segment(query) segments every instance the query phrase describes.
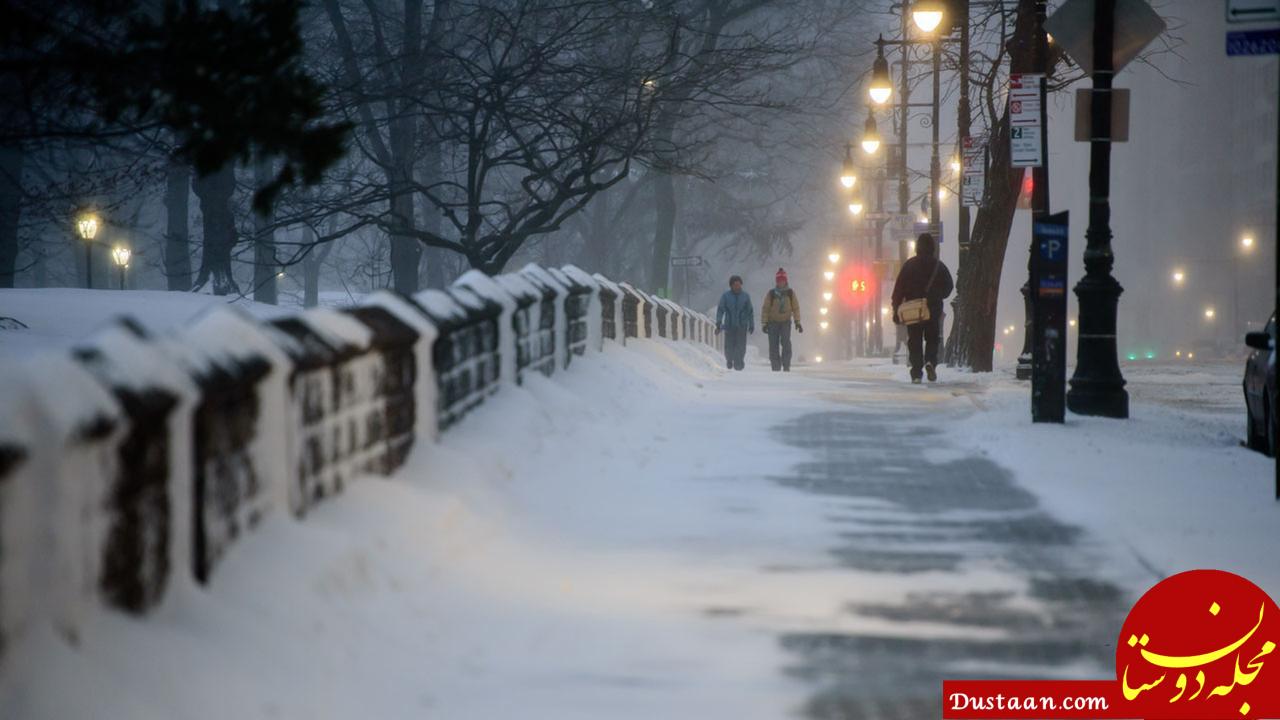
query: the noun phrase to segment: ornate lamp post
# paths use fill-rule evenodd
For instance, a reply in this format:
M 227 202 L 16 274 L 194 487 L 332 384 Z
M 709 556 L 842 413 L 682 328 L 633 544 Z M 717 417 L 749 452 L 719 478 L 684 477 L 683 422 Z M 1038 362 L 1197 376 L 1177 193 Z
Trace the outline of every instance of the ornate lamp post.
M 1084 255 L 1086 274 L 1075 288 L 1080 308 L 1076 366 L 1067 395 L 1067 407 L 1076 414 L 1128 418 L 1128 396 L 1118 362 L 1116 333 L 1118 300 L 1123 289 L 1112 274 L 1114 256 L 1111 245 L 1110 208 L 1110 179 L 1112 91 L 1115 0 L 1096 0 L 1094 8 L 1093 43 L 1094 57 L 1092 115 L 1089 222 L 1086 234 L 1087 246 Z
M 86 288 L 92 289 L 91 247 L 100 227 L 100 222 L 97 216 L 91 212 L 86 211 L 77 217 L 76 226 L 77 232 L 85 244 L 86 274 Z

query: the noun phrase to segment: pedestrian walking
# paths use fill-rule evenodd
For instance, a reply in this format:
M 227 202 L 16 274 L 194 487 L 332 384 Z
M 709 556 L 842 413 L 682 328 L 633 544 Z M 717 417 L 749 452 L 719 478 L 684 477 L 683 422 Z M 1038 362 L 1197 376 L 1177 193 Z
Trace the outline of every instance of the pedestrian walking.
M 913 383 L 921 383 L 922 369 L 930 382 L 937 381 L 936 368 L 942 331 L 943 302 L 953 291 L 953 279 L 947 267 L 938 257 L 937 244 L 930 233 L 922 233 L 916 240 L 916 254 L 904 263 L 897 277 L 892 294 L 893 318 L 896 324 L 906 326 L 908 335 L 907 342 L 911 379 Z
M 752 304 L 748 295 L 743 289 L 743 282 L 741 276 L 733 275 L 729 281 L 730 289 L 722 293 L 717 310 L 716 321 L 716 333 L 725 333 L 724 348 L 727 368 L 739 371 L 744 369 L 747 335 L 754 332 L 754 313 Z
M 762 310 L 763 331 L 769 336 L 769 354 L 772 370 L 789 372 L 792 354 L 791 334 L 791 324 L 793 319 L 797 332 L 803 333 L 800 316 L 799 306 L 794 291 L 789 287 L 787 273 L 780 267 L 775 276 L 775 287 L 766 294 Z

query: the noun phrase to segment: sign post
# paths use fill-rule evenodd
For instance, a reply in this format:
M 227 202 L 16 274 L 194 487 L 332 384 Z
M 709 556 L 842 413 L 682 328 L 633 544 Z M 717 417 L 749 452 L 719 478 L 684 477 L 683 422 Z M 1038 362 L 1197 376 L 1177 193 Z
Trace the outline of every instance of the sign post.
M 977 207 L 981 205 L 985 182 L 985 154 L 986 144 L 984 138 L 970 137 L 964 137 L 962 143 L 963 160 L 962 164 L 963 172 L 961 188 L 962 203 L 967 206 Z
M 683 304 L 687 307 L 689 303 L 689 267 L 695 267 L 703 265 L 703 258 L 700 256 L 673 256 L 670 260 L 671 266 L 683 268 Z
M 1068 229 L 1068 213 L 1063 212 L 1046 216 L 1033 224 L 1033 246 L 1031 274 L 1031 286 L 1034 297 L 1035 316 L 1032 325 L 1032 422 L 1064 423 L 1065 413 L 1067 316 L 1068 312 L 1067 294 L 1069 234 Z
M 1042 118 L 1041 85 L 1045 79 L 1043 74 L 1011 74 L 1008 98 L 1010 117 L 1011 167 L 1041 167 L 1044 161 L 1042 139 Z

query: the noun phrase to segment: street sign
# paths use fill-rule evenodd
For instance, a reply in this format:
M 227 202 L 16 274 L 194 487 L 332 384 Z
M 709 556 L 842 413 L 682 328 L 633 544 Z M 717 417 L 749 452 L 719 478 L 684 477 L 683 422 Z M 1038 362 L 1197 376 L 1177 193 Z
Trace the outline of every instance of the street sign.
M 703 258 L 700 256 L 673 256 L 670 260 L 671 267 L 680 267 L 701 266 L 703 263 Z
M 985 185 L 985 137 L 965 137 L 962 142 L 962 168 L 961 195 L 963 204 L 967 206 L 979 206 L 982 202 Z
M 1040 74 L 1010 74 L 1008 98 L 1010 118 L 1010 153 L 1012 167 L 1038 167 L 1044 164 L 1041 137 L 1041 85 L 1045 77 Z
M 1228 23 L 1263 22 L 1280 21 L 1280 0 L 1226 0 L 1226 19 Z
M 1280 54 L 1280 28 L 1252 31 L 1236 31 L 1228 32 L 1226 38 L 1226 55 L 1231 56 L 1248 56 Z
M 913 226 L 912 235 L 909 239 L 914 240 L 921 234 L 930 232 L 930 222 L 916 222 Z M 940 245 L 944 240 L 945 235 L 942 222 L 938 226 L 938 231 L 934 239 Z
M 1116 0 L 1114 20 L 1113 69 L 1116 74 L 1141 53 L 1148 44 L 1166 30 L 1166 23 L 1145 0 Z M 1045 23 L 1045 30 L 1052 35 L 1055 44 L 1063 48 L 1086 74 L 1092 74 L 1093 67 L 1094 0 L 1066 0 Z
M 1113 88 L 1111 95 L 1112 99 L 1111 137 L 1098 139 L 1108 139 L 1113 142 L 1127 142 L 1129 138 L 1129 114 L 1131 94 L 1128 88 Z M 1076 98 L 1074 139 L 1078 142 L 1087 142 L 1093 139 L 1092 130 L 1092 89 L 1077 89 Z
M 1069 233 L 1068 212 L 1060 212 L 1033 223 L 1033 246 L 1030 283 L 1032 290 L 1032 422 L 1065 422 L 1065 408 L 1067 317 L 1067 290 Z

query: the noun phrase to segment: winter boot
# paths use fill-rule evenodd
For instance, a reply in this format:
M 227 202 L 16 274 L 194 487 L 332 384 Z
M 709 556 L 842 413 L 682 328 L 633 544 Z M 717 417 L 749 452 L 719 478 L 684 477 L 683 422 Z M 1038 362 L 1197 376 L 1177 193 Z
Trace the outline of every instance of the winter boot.
M 912 384 L 920 384 L 923 382 L 922 381 L 921 377 L 917 376 L 912 376 L 911 380 Z
M 925 365 L 925 369 L 927 377 L 930 382 L 935 382 L 937 379 L 937 375 L 935 365 L 932 363 L 928 363 Z

